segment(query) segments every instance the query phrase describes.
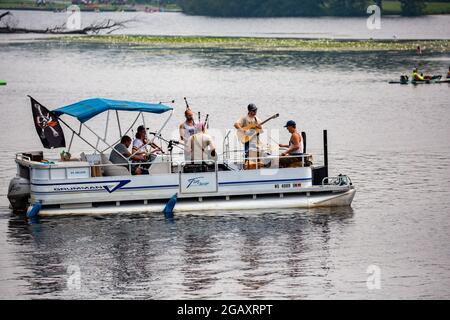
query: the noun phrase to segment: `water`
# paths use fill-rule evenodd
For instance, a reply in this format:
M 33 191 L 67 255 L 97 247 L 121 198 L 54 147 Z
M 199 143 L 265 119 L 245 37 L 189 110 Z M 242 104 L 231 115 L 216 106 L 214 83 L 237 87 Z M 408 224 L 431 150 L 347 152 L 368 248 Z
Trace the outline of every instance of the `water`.
M 331 17 L 313 18 L 214 18 L 195 16 L 190 16 L 179 13 L 112 12 L 106 13 L 82 12 L 81 20 L 82 26 L 87 26 L 94 22 L 99 22 L 109 18 L 117 21 L 136 20 L 132 23 L 128 23 L 127 28 L 113 32 L 117 34 L 163 35 L 236 36 L 269 37 L 304 38 L 377 39 L 449 39 L 450 19 L 449 15 L 440 15 L 410 18 L 391 16 L 382 17 L 380 30 L 368 30 L 366 17 L 348 18 Z M 44 29 L 49 27 L 60 26 L 66 22 L 68 15 L 64 12 L 55 13 L 51 12 L 12 11 L 14 16 L 13 22 L 19 27 L 36 28 Z M 24 35 L 15 35 L 8 38 L 20 38 Z
M 167 50 L 125 46 L 64 44 L 41 42 L 0 44 L 0 74 L 9 84 L 0 88 L 1 130 L 0 155 L 0 298 L 177 298 L 278 298 L 283 299 L 344 298 L 405 298 L 425 299 L 450 297 L 450 278 L 449 223 L 450 198 L 449 85 L 400 86 L 386 84 L 415 65 L 431 73 L 445 73 L 450 63 L 450 54 L 426 54 L 420 58 L 411 53 L 290 53 L 217 50 Z M 9 179 L 14 175 L 14 152 L 41 149 L 32 121 L 27 93 L 51 109 L 80 100 L 96 96 L 121 99 L 156 101 L 176 99 L 174 119 L 168 125 L 167 135 L 175 134 L 173 130 L 181 120 L 184 107 L 182 97 L 187 96 L 195 109 L 210 114 L 212 127 L 223 132 L 242 114 L 250 101 L 256 103 L 263 118 L 279 111 L 281 117 L 268 123 L 269 128 L 281 128 L 285 121 L 292 118 L 307 132 L 309 151 L 321 155 L 321 129 L 329 129 L 330 169 L 332 174 L 345 173 L 350 175 L 358 191 L 351 208 L 280 210 L 268 209 L 255 212 L 212 212 L 207 215 L 177 215 L 172 223 L 159 215 L 112 216 L 100 219 L 94 217 L 42 219 L 39 224 L 29 225 L 21 216 L 15 216 L 9 211 L 6 196 Z M 368 290 L 366 268 L 376 264 L 381 270 L 381 290 Z M 74 270 L 81 273 L 80 288 L 69 281 Z M 281 129 L 280 139 L 287 142 L 288 134 Z M 149 125 L 154 128 L 161 120 L 155 117 Z M 100 120 L 92 125 L 101 128 Z

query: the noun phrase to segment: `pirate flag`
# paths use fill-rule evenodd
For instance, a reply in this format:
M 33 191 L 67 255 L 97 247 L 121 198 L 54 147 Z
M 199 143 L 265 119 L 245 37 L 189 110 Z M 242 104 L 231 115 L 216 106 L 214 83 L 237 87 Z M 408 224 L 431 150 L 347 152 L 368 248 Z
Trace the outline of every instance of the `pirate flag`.
M 50 111 L 30 96 L 31 103 L 34 123 L 38 134 L 44 147 L 48 149 L 66 147 L 64 134 L 56 116 Z

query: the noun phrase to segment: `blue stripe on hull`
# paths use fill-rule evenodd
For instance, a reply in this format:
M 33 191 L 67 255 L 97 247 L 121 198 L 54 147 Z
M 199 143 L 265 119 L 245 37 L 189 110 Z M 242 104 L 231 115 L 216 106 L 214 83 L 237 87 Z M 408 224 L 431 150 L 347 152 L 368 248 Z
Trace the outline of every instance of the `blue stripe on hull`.
M 248 185 L 262 184 L 277 183 L 299 181 L 311 181 L 313 178 L 301 178 L 297 179 L 292 179 L 270 180 L 246 181 L 225 182 L 219 183 L 219 186 L 235 185 L 239 185 L 243 184 Z M 178 189 L 180 185 L 161 185 L 159 186 L 148 186 L 128 187 L 124 187 L 117 190 L 117 191 L 130 190 L 155 189 L 160 189 L 164 188 L 173 189 Z M 112 181 L 90 182 L 64 183 L 56 184 L 36 184 L 32 183 L 32 185 L 39 186 L 48 186 L 71 185 L 89 184 L 118 183 L 123 180 L 119 180 L 117 181 Z M 31 193 L 38 194 L 68 193 L 81 192 L 79 190 L 75 190 L 73 191 L 56 191 L 44 192 L 34 191 Z M 82 192 L 103 192 L 107 190 L 82 190 Z

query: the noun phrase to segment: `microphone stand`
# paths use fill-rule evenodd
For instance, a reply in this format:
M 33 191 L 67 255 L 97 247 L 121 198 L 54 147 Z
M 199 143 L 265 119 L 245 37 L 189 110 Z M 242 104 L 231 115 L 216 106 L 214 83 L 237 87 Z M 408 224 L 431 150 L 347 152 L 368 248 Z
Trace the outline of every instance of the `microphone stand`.
M 180 142 L 175 140 L 169 139 L 171 140 L 166 139 L 159 134 L 158 135 L 154 132 L 150 132 L 148 133 L 153 135 L 159 139 L 167 143 L 168 144 L 167 148 L 168 152 L 169 150 L 171 162 L 172 160 L 172 155 L 173 147 L 175 146 L 184 152 L 184 148 L 180 146 L 179 147 Z

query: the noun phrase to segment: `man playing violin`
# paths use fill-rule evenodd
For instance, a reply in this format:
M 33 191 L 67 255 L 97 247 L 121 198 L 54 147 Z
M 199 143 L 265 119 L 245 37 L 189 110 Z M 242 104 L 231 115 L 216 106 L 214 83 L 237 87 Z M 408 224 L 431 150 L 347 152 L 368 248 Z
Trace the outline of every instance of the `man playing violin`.
M 163 153 L 162 149 L 153 143 L 149 144 L 147 136 L 145 127 L 141 125 L 138 128 L 133 142 L 132 153 L 138 156 L 142 156 L 145 160 L 144 162 L 151 162 L 155 158 L 157 153 Z M 142 165 L 143 169 L 143 173 L 148 173 L 149 164 L 145 164 L 147 165 Z M 147 145 L 149 145 L 154 149 L 149 153 L 147 150 Z

